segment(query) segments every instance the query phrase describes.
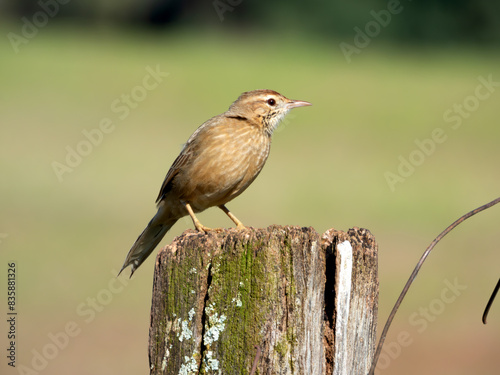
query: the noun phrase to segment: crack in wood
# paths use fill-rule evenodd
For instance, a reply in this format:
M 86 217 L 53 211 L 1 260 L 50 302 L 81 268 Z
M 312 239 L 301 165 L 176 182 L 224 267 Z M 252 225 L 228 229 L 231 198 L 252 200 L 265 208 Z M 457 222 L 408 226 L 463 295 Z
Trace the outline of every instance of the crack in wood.
M 248 228 L 245 232 L 232 229 L 202 234 L 189 230 L 161 250 L 156 263 L 152 302 L 149 351 L 151 374 L 177 375 L 182 366 L 186 370 L 186 358 L 196 366 L 189 371 L 200 374 L 207 372 L 207 360 L 213 366 L 210 371 L 228 374 L 247 373 L 256 365 L 255 374 L 269 375 L 280 374 L 287 375 L 296 374 L 331 375 L 335 364 L 335 351 L 343 351 L 354 373 L 367 373 L 363 370 L 366 363 L 370 363 L 374 351 L 378 290 L 377 263 L 377 245 L 369 231 L 357 228 L 344 232 L 330 229 L 321 236 L 312 228 L 273 225 L 265 229 Z M 335 348 L 337 339 L 335 335 L 337 312 L 335 300 L 338 295 L 335 284 L 339 271 L 336 264 L 336 245 L 349 240 L 353 249 L 353 265 L 348 326 L 346 331 L 348 345 Z M 179 342 L 174 322 L 190 316 L 191 309 L 197 313 L 193 321 L 191 338 Z M 208 342 L 206 338 L 211 319 L 211 311 L 224 321 L 213 341 Z M 260 344 L 260 355 L 255 354 L 255 344 Z M 163 357 L 168 359 L 163 367 Z M 168 358 L 163 355 L 168 349 Z

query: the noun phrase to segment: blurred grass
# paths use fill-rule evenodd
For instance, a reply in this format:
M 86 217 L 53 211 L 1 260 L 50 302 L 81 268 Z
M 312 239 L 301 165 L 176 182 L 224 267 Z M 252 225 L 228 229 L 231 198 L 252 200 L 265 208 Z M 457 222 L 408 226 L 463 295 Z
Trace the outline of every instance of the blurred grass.
M 107 287 L 134 240 L 155 212 L 153 203 L 164 176 L 186 139 L 202 121 L 226 110 L 242 91 L 270 87 L 291 98 L 311 101 L 314 107 L 294 110 L 275 135 L 270 159 L 256 182 L 228 207 L 248 226 L 263 227 L 275 223 L 315 227 L 319 233 L 331 227 L 345 230 L 353 226 L 370 228 L 378 240 L 380 253 L 380 321 L 381 325 L 415 262 L 433 237 L 462 214 L 499 196 L 498 89 L 455 131 L 443 119 L 444 112 L 474 93 L 478 75 L 500 80 L 500 54 L 481 50 L 406 48 L 370 45 L 348 65 L 335 42 L 295 35 L 257 35 L 180 32 L 162 35 L 56 27 L 44 29 L 15 55 L 4 39 L 0 64 L 0 168 L 3 182 L 0 186 L 0 233 L 9 234 L 0 245 L 4 262 L 18 260 L 21 345 L 18 361 L 28 366 L 33 350 L 47 344 L 47 333 L 62 330 L 66 321 L 75 320 L 83 331 L 49 366 L 49 372 L 96 373 L 143 373 L 147 371 L 147 336 L 154 255 L 148 260 L 127 287 L 88 324 L 75 308 Z M 486 375 L 498 367 L 498 309 L 494 306 L 488 327 L 480 325 L 481 311 L 498 276 L 492 264 L 499 264 L 500 256 L 496 247 L 500 212 L 496 207 L 463 224 L 439 245 L 409 295 L 393 331 L 412 330 L 415 343 L 383 373 L 422 373 L 447 362 L 450 374 L 474 373 L 475 364 L 448 359 L 442 348 L 448 344 L 446 352 L 478 353 L 477 343 L 489 342 L 479 356 Z M 396 172 L 399 154 L 406 158 L 416 148 L 414 140 L 427 138 L 437 126 L 444 129 L 448 139 L 392 193 L 383 177 L 386 171 Z M 443 288 L 443 280 L 456 278 L 469 287 L 423 334 L 415 334 L 406 317 L 438 296 Z M 104 117 L 112 119 L 115 129 L 59 183 L 50 163 L 65 160 L 67 145 L 73 148 L 84 139 L 81 130 L 97 128 Z M 111 108 L 111 103 L 141 83 L 148 67 L 157 67 L 170 75 L 121 121 Z M 207 226 L 231 226 L 230 220 L 214 208 L 199 216 Z M 162 243 L 193 226 L 188 219 L 179 221 Z M 430 358 L 427 366 L 418 355 Z M 82 361 L 84 354 L 93 360 Z

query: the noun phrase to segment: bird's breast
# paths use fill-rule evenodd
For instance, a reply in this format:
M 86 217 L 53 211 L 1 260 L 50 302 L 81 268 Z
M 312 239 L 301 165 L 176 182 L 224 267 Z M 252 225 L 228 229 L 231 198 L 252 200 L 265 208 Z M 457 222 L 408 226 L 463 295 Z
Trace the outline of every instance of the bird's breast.
M 243 126 L 235 120 L 234 126 L 219 126 L 211 128 L 204 134 L 200 134 L 200 138 L 191 161 L 183 173 L 182 183 L 180 187 L 185 200 L 190 202 L 196 211 L 200 211 L 211 206 L 225 204 L 243 192 L 259 174 L 267 159 L 270 149 L 270 138 L 258 128 L 250 125 Z

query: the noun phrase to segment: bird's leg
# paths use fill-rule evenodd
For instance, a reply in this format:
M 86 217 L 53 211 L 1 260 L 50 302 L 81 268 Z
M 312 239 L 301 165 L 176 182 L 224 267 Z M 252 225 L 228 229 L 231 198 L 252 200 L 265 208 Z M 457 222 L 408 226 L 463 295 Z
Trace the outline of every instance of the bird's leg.
M 189 203 L 185 202 L 182 202 L 183 206 L 184 205 L 188 212 L 192 220 L 194 225 L 198 231 L 203 232 L 207 232 L 213 230 L 210 228 L 206 227 L 202 225 L 195 215 Z
M 237 229 L 243 229 L 247 228 L 242 224 L 242 222 L 235 217 L 224 205 L 217 206 L 226 213 L 229 217 L 236 225 Z

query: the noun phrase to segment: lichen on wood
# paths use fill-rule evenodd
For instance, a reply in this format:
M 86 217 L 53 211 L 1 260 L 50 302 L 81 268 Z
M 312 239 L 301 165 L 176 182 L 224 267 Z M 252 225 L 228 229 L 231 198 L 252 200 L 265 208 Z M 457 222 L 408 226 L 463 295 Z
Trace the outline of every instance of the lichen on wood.
M 327 374 L 326 353 L 329 349 L 325 334 L 325 318 L 325 304 L 327 279 L 326 260 L 328 242 L 311 228 L 271 226 L 266 229 L 249 229 L 242 231 L 231 229 L 203 234 L 188 230 L 159 252 L 156 263 L 151 316 L 149 356 L 152 374 L 249 374 L 258 349 L 260 353 L 256 374 Z

